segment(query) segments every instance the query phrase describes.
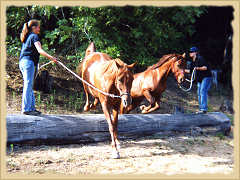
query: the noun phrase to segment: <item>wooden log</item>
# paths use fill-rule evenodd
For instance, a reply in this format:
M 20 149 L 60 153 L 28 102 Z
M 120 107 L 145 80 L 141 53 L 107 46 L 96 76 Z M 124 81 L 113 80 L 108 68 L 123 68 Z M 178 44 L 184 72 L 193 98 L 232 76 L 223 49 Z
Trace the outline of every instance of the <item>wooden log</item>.
M 6 116 L 7 124 L 7 143 L 22 143 L 30 141 L 53 143 L 57 144 L 89 142 L 95 142 L 109 140 L 110 136 L 107 123 L 103 114 L 92 114 L 70 115 L 50 115 L 32 116 L 16 114 L 10 114 Z M 210 126 L 218 127 L 224 134 L 231 126 L 229 118 L 224 114 L 220 112 L 212 112 L 205 114 L 132 114 L 119 115 L 119 121 L 118 128 L 119 138 L 122 139 L 125 137 L 150 135 L 161 132 L 172 131 L 189 131 L 195 127 L 212 127 Z

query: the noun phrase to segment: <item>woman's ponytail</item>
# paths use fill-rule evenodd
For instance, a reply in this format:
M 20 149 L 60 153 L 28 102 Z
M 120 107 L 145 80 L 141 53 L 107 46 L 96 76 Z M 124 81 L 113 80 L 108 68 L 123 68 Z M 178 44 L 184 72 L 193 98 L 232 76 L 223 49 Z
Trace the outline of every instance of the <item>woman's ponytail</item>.
M 25 40 L 28 34 L 32 29 L 33 26 L 37 26 L 40 25 L 40 21 L 34 19 L 32 20 L 28 21 L 30 22 L 24 23 L 24 24 L 20 37 L 21 42 L 23 43 Z
M 28 27 L 28 23 L 24 23 L 24 24 L 20 37 L 21 42 L 24 42 L 29 31 Z

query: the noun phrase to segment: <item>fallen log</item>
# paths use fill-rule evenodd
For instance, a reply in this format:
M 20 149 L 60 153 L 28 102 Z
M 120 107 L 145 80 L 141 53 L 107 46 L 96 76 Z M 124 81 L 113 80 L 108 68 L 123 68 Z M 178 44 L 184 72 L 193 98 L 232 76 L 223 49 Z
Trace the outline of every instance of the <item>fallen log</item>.
M 107 123 L 103 114 L 92 114 L 70 115 L 50 115 L 32 116 L 17 114 L 10 114 L 6 116 L 7 126 L 7 143 L 22 143 L 31 141 L 34 142 L 43 142 L 59 144 L 72 143 L 97 142 L 111 139 L 110 136 Z M 119 115 L 119 121 L 118 128 L 119 138 L 122 139 L 133 136 L 143 136 L 150 135 L 161 132 L 172 131 L 189 131 L 195 127 L 216 127 L 225 134 L 228 132 L 231 125 L 229 118 L 224 114 L 220 112 L 212 112 L 205 114 L 132 114 Z

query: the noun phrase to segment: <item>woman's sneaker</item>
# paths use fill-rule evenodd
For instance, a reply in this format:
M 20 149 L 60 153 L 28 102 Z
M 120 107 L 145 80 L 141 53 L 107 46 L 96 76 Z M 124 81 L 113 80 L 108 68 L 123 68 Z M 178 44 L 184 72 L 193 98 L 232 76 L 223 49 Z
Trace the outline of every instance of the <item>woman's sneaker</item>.
M 41 114 L 41 112 L 34 110 L 36 111 L 31 111 L 23 112 L 23 114 L 28 115 L 30 115 L 37 116 Z
M 208 111 L 204 111 L 200 110 L 201 111 L 197 111 L 196 114 L 206 114 L 207 112 Z
M 35 110 L 34 112 L 38 113 L 40 116 L 41 112 L 36 110 Z

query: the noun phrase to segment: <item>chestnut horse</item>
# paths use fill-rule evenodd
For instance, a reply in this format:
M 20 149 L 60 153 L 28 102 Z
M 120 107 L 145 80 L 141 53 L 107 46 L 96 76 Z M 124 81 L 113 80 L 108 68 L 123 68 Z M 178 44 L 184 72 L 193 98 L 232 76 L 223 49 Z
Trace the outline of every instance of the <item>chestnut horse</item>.
M 111 135 L 112 145 L 114 151 L 113 158 L 120 158 L 119 151 L 120 145 L 117 136 L 118 113 L 121 103 L 125 108 L 131 104 L 131 100 L 130 91 L 133 79 L 133 73 L 129 70 L 134 67 L 135 63 L 130 65 L 125 64 L 124 62 L 119 59 L 113 59 L 107 54 L 95 51 L 95 47 L 93 41 L 87 48 L 83 62 L 78 66 L 79 70 L 79 75 L 85 80 L 100 90 L 110 94 L 118 95 L 120 98 L 115 98 L 105 95 L 102 93 L 83 83 L 84 90 L 86 95 L 86 103 L 84 107 L 84 111 L 95 108 L 99 100 L 100 102 L 109 127 L 109 131 Z M 89 100 L 89 95 L 91 95 L 95 98 L 94 103 L 90 105 Z M 111 113 L 114 117 L 112 119 Z
M 160 102 L 161 94 L 165 91 L 167 78 L 171 71 L 173 73 L 176 79 L 179 84 L 184 81 L 184 68 L 186 67 L 185 52 L 183 55 L 173 54 L 164 55 L 159 61 L 159 62 L 149 67 L 145 71 L 140 73 L 134 74 L 134 79 L 132 83 L 131 94 L 132 100 L 132 104 L 126 108 L 121 106 L 120 114 L 126 113 L 130 113 L 129 112 L 134 109 L 141 103 L 145 97 L 150 104 L 149 106 L 142 105 L 140 108 L 142 111 L 142 113 L 149 113 L 156 110 L 160 107 Z

